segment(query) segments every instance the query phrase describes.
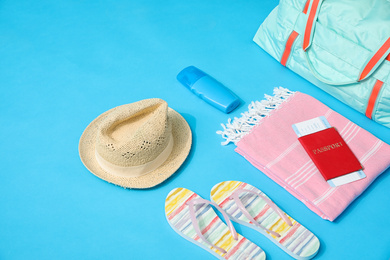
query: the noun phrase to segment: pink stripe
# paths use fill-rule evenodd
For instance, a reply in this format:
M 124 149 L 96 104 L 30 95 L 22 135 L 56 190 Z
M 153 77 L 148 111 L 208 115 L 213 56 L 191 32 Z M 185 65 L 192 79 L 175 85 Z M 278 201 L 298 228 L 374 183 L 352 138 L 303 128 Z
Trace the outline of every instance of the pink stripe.
M 222 209 L 226 204 L 226 203 L 230 201 L 229 197 L 231 196 L 229 196 L 225 198 L 226 199 L 222 201 L 219 205 Z M 247 184 L 245 183 L 241 183 L 236 189 L 244 188 Z
M 263 216 L 268 210 L 269 208 L 270 210 L 270 206 L 267 204 L 266 204 L 260 213 L 253 218 L 256 220 L 257 220 Z
M 235 246 L 230 250 L 229 251 L 225 256 L 225 259 L 227 259 L 236 253 L 237 251 L 241 246 L 247 239 L 246 238 L 242 238 L 240 242 L 235 245 L 237 246 Z
M 296 223 L 293 228 L 291 228 L 289 232 L 288 232 L 284 238 L 279 241 L 280 244 L 284 243 L 287 239 L 291 238 L 297 230 L 301 225 L 300 224 L 296 222 Z
M 219 217 L 217 216 L 215 217 L 214 217 L 212 221 L 201 231 L 202 235 L 203 235 L 208 231 L 211 229 L 212 225 L 213 225 L 218 221 Z M 199 239 L 199 237 L 197 234 L 194 239 L 197 240 Z
M 168 216 L 168 219 L 171 220 L 179 213 L 181 212 L 186 205 L 187 202 L 195 198 L 196 196 L 197 198 L 197 194 L 193 193 L 195 194 L 193 194 L 179 207 Z
M 211 229 L 212 226 L 218 221 L 219 217 L 217 215 L 209 224 L 209 225 L 204 228 L 201 232 L 203 234 L 204 234 Z

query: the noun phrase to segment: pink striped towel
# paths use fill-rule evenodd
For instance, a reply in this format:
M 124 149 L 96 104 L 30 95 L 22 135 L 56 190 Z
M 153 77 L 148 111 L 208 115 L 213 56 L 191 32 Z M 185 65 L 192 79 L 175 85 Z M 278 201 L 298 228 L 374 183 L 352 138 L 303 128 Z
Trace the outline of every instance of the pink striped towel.
M 223 144 L 234 142 L 238 147 L 234 150 L 242 155 L 253 165 L 301 201 L 314 212 L 323 218 L 332 221 L 336 219 L 354 199 L 360 195 L 376 178 L 390 166 L 390 146 L 312 97 L 299 92 L 292 92 L 283 88 L 274 88 L 274 96 L 266 96 L 267 100 L 252 103 L 249 107 L 249 111 L 243 114 L 242 118 L 236 118 L 224 126 L 224 131 L 217 131 L 227 140 Z M 361 180 L 333 188 L 323 178 L 299 142 L 295 133 L 292 128 L 293 124 L 320 116 L 325 116 L 331 125 L 336 128 L 364 167 L 364 171 L 367 177 Z

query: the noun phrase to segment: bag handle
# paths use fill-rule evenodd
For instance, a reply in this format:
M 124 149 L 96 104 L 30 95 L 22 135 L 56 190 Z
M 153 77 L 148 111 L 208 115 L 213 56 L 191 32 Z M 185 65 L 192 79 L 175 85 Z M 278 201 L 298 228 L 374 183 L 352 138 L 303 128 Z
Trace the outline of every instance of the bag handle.
M 390 52 L 390 37 L 385 41 L 374 55 L 370 58 L 368 60 L 360 71 L 356 79 L 352 79 L 348 81 L 340 82 L 334 82 L 330 81 L 319 72 L 314 66 L 309 57 L 308 52 L 310 49 L 315 28 L 316 21 L 322 4 L 324 0 L 307 0 L 311 2 L 308 9 L 309 12 L 304 33 L 303 43 L 302 47 L 304 51 L 304 54 L 308 64 L 308 66 L 314 76 L 319 80 L 327 84 L 337 85 L 341 85 L 352 84 L 365 79 L 373 73 L 376 69 L 386 58 Z

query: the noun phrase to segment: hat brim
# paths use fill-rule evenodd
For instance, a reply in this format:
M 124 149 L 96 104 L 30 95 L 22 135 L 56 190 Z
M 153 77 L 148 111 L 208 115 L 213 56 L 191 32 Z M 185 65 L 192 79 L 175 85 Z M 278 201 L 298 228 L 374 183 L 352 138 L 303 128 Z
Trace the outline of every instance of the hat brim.
M 172 151 L 167 160 L 158 168 L 142 176 L 136 177 L 126 177 L 114 175 L 102 169 L 96 159 L 95 154 L 95 146 L 97 133 L 103 119 L 116 108 L 112 109 L 107 111 L 92 121 L 84 131 L 79 142 L 79 154 L 82 162 L 89 171 L 98 177 L 108 182 L 127 188 L 144 189 L 153 187 L 163 182 L 178 170 L 189 154 L 192 142 L 192 135 L 191 130 L 187 122 L 179 113 L 168 107 L 168 117 L 172 124 L 172 134 L 174 142 Z

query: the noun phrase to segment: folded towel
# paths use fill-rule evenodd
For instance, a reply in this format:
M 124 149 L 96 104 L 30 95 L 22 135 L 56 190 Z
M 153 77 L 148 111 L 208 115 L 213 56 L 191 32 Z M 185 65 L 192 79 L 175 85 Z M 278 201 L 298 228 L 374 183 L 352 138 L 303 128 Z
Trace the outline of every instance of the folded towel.
M 336 219 L 376 178 L 390 166 L 390 146 L 312 97 L 299 92 L 293 92 L 283 88 L 274 88 L 274 96 L 266 96 L 267 100 L 252 102 L 248 112 L 244 113 L 241 118 L 236 118 L 224 125 L 224 131 L 218 131 L 226 140 L 223 144 L 234 142 L 237 146 L 235 151 L 242 155 L 253 165 L 301 201 L 314 212 L 323 218 L 332 221 Z M 332 188 L 324 179 L 300 144 L 295 133 L 292 128 L 293 124 L 324 115 L 331 125 L 336 128 L 363 166 L 366 178 L 347 184 Z

